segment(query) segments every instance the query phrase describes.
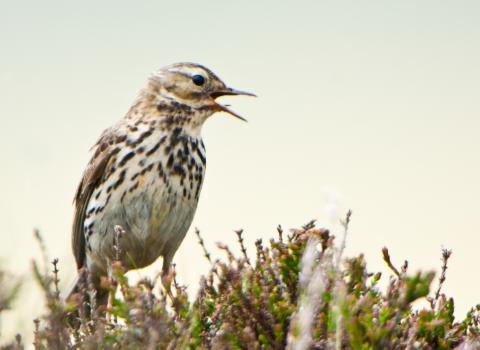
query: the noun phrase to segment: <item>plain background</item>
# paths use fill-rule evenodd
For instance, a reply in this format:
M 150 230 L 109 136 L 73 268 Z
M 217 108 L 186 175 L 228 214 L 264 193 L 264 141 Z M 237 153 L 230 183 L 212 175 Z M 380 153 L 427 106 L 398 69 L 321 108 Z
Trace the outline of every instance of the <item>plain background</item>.
M 469 307 L 479 302 L 478 262 L 480 225 L 478 217 L 480 191 L 479 176 L 480 8 L 479 1 L 246 1 L 237 2 L 217 1 L 12 1 L 0 1 L 0 94 L 1 148 L 0 250 L 1 264 L 25 280 L 21 298 L 2 320 L 2 339 L 19 332 L 31 339 L 32 319 L 42 312 L 41 298 L 30 277 L 30 260 L 39 254 L 31 232 L 35 226 L 42 231 L 51 257 L 60 258 L 60 278 L 65 291 L 76 275 L 70 244 L 73 193 L 89 157 L 88 150 L 103 130 L 123 116 L 148 75 L 157 68 L 177 61 L 195 61 L 213 69 L 229 86 L 258 93 L 259 99 L 239 98 L 223 99 L 250 122 L 244 123 L 219 113 L 206 123 L 203 134 L 208 156 L 208 170 L 193 226 L 175 258 L 181 283 L 187 284 L 193 296 L 199 276 L 209 270 L 192 229 L 200 227 L 208 248 L 219 258 L 214 242 L 235 243 L 234 229 L 243 228 L 249 250 L 257 238 L 270 239 L 278 224 L 291 229 L 312 219 L 338 233 L 338 219 L 350 208 L 354 211 L 347 247 L 347 254 L 365 253 L 370 270 L 388 272 L 381 258 L 381 248 L 387 245 L 396 264 L 408 259 L 411 271 L 439 269 L 441 247 L 454 249 L 444 290 L 456 299 L 456 317 L 463 318 Z M 150 272 L 131 272 L 133 279 Z

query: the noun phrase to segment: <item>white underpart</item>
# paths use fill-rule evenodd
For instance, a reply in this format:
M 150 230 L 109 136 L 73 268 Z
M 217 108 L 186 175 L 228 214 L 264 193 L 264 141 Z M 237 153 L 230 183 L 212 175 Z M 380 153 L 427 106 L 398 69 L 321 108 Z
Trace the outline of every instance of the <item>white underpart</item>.
M 175 252 L 185 235 L 192 221 L 198 200 L 192 192 L 189 200 L 183 194 L 183 188 L 180 183 L 180 176 L 168 176 L 170 194 L 164 179 L 159 175 L 158 164 L 162 164 L 163 171 L 166 172 L 169 153 L 165 155 L 165 148 L 169 143 L 169 133 L 155 129 L 151 135 L 133 149 L 122 144 L 118 145 L 121 149 L 116 156 L 116 172 L 110 176 L 103 186 L 103 190 L 96 199 L 99 189 L 94 191 L 88 204 L 87 213 L 93 209 L 104 207 L 102 211 L 87 218 L 84 223 L 85 231 L 93 223 L 90 234 L 86 231 L 87 245 L 87 263 L 89 270 L 93 268 L 102 270 L 105 265 L 105 260 L 112 257 L 112 249 L 114 236 L 113 229 L 115 225 L 120 225 L 128 231 L 122 239 L 127 241 L 124 246 L 128 247 L 129 251 L 123 253 L 129 256 L 123 259 L 129 262 L 128 268 L 136 268 L 145 266 L 151 263 L 166 252 Z M 128 132 L 129 137 L 126 142 L 132 143 L 139 139 L 144 132 L 151 127 L 143 124 L 137 126 L 138 130 L 134 132 Z M 197 140 L 202 156 L 205 157 L 205 151 L 201 145 L 200 128 L 184 129 L 187 134 Z M 119 179 L 120 170 L 125 170 L 125 179 L 116 189 L 107 194 L 106 188 L 113 185 Z M 205 168 L 200 156 L 195 152 L 191 152 L 191 157 L 194 157 L 196 163 L 202 166 L 201 179 L 203 179 Z M 164 136 L 168 136 L 165 141 L 154 153 L 147 157 L 145 155 L 149 150 L 153 149 Z M 120 168 L 119 162 L 134 149 L 136 154 Z M 141 170 L 151 166 L 151 170 L 133 180 L 130 179 Z M 184 179 L 184 186 L 190 189 L 190 180 L 188 176 Z M 138 187 L 130 193 L 129 189 L 138 180 Z M 181 143 L 171 150 L 176 154 L 179 147 L 184 148 Z M 136 151 L 140 146 L 144 147 L 144 151 L 140 153 Z M 197 187 L 197 183 L 193 183 L 193 193 Z M 145 164 L 138 164 L 142 159 Z M 105 206 L 109 194 L 110 198 Z

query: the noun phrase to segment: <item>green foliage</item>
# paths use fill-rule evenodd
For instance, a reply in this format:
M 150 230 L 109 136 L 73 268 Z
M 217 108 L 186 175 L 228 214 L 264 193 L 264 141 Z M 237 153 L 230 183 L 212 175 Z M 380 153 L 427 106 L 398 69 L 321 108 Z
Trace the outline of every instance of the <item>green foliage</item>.
M 143 280 L 135 285 L 130 285 L 119 262 L 113 262 L 111 277 L 101 283 L 110 291 L 110 307 L 97 309 L 87 301 L 93 300 L 91 291 L 87 288 L 66 303 L 59 298 L 57 261 L 53 262 L 53 274 L 34 265 L 35 275 L 45 294 L 47 311 L 36 323 L 34 346 L 39 349 L 293 349 L 461 349 L 479 344 L 480 320 L 480 306 L 472 308 L 463 322 L 454 322 L 454 301 L 441 293 L 450 252 L 444 251 L 439 286 L 432 292 L 433 272 L 409 272 L 407 262 L 399 269 L 392 263 L 387 249 L 383 249 L 384 260 L 392 271 L 386 288 L 378 287 L 383 274 L 369 272 L 363 255 L 343 259 L 342 253 L 327 230 L 316 228 L 312 222 L 300 229 L 293 230 L 286 238 L 282 229 L 278 227 L 278 236 L 266 245 L 260 240 L 256 242 L 256 260 L 249 257 L 243 244 L 242 231 L 237 231 L 241 255 L 236 257 L 227 246 L 219 245 L 219 249 L 226 254 L 226 260 L 212 261 L 198 233 L 206 257 L 212 264 L 209 274 L 201 278 L 198 296 L 190 303 L 185 288 L 178 284 L 173 273 L 167 292 L 158 280 Z M 418 300 L 428 300 L 429 307 L 418 309 L 411 305 Z M 24 347 L 19 338 L 7 348 L 20 349 Z M 346 232 L 349 224 L 347 219 L 345 225 Z

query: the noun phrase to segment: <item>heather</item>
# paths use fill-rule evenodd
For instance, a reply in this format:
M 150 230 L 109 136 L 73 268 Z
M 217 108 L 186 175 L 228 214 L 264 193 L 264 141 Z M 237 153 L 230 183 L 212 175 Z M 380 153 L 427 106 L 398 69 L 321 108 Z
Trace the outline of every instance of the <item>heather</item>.
M 312 221 L 297 229 L 285 230 L 279 226 L 268 242 L 257 240 L 255 254 L 249 255 L 245 247 L 244 234 L 241 230 L 233 232 L 238 237 L 239 254 L 234 254 L 233 249 L 220 243 L 215 251 L 207 251 L 200 230 L 195 232 L 211 267 L 209 273 L 199 278 L 199 289 L 197 295 L 189 298 L 189 291 L 178 281 L 174 271 L 169 277 L 170 289 L 162 288 L 161 278 L 146 279 L 130 284 L 119 261 L 113 261 L 110 275 L 101 282 L 111 293 L 109 307 L 96 308 L 93 289 L 86 284 L 82 292 L 67 303 L 60 297 L 59 280 L 59 262 L 47 256 L 39 235 L 40 248 L 44 253 L 43 260 L 33 264 L 34 273 L 45 297 L 46 311 L 35 320 L 34 348 L 40 349 L 330 349 L 480 349 L 480 306 L 474 306 L 461 321 L 454 318 L 455 301 L 441 290 L 448 277 L 447 272 L 451 251 L 444 249 L 440 252 L 442 262 L 437 272 L 439 278 L 434 281 L 435 271 L 410 271 L 408 261 L 394 262 L 386 247 L 380 252 L 391 273 L 387 275 L 368 270 L 364 255 L 348 257 L 344 253 L 351 216 L 350 211 L 342 221 L 344 232 L 340 237 L 335 237 L 326 229 L 319 227 Z M 1 272 L 0 312 L 12 306 L 19 284 L 3 283 L 12 278 L 5 272 Z M 5 349 L 20 349 L 31 346 L 18 335 Z M 418 300 L 425 300 L 424 306 L 412 305 Z M 386 288 L 378 286 L 382 280 L 386 282 Z

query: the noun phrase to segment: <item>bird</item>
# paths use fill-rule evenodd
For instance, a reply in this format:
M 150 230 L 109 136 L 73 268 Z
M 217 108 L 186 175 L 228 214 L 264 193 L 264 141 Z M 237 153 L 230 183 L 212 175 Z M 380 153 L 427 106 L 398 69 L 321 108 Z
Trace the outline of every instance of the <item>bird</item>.
M 245 121 L 245 119 L 225 105 L 216 101 L 218 97 L 239 95 L 256 96 L 252 93 L 238 90 L 229 87 L 209 69 L 199 64 L 186 62 L 173 64 L 160 69 L 150 75 L 145 85 L 124 117 L 103 132 L 91 150 L 93 154 L 82 176 L 74 197 L 74 216 L 72 228 L 72 247 L 78 271 L 77 276 L 87 275 L 96 292 L 96 297 L 98 305 L 106 305 L 109 293 L 101 288 L 101 280 L 108 275 L 112 261 L 119 260 L 126 270 L 142 268 L 163 257 L 162 276 L 168 275 L 172 260 L 191 224 L 197 207 L 206 167 L 206 151 L 201 135 L 202 126 L 209 117 L 218 112 L 224 112 Z M 81 290 L 82 279 L 78 277 L 70 295 Z M 116 235 L 116 227 L 122 230 L 122 236 Z

